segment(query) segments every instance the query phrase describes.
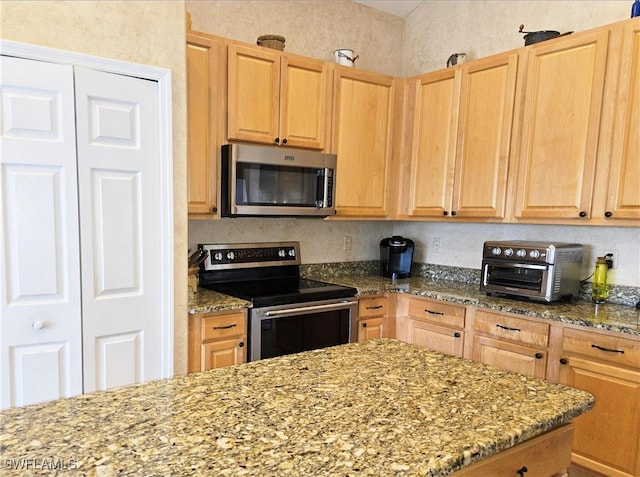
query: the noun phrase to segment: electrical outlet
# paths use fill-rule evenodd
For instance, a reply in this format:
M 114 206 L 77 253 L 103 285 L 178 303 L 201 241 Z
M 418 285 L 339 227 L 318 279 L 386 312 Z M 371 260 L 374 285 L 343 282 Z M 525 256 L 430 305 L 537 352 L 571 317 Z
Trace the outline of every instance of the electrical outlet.
M 343 245 L 344 251 L 349 252 L 353 251 L 352 250 L 352 237 L 347 235 L 348 236 L 344 236 Z
M 434 253 L 439 254 L 441 251 L 441 239 L 438 237 L 434 237 L 432 241 L 433 251 Z
M 618 250 L 616 249 L 605 249 L 604 254 L 605 258 L 607 254 L 611 254 L 612 256 L 611 257 L 607 257 L 607 260 L 610 260 L 612 264 L 610 268 L 613 269 L 617 268 L 617 264 L 619 259 L 618 254 Z

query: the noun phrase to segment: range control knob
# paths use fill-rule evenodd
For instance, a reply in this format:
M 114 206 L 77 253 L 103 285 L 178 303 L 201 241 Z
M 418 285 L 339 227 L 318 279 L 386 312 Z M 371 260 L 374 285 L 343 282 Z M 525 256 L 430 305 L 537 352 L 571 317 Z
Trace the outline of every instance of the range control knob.
M 289 249 L 288 254 L 291 257 L 295 257 L 295 249 L 291 248 L 293 249 Z
M 513 256 L 514 250 L 510 248 L 508 248 L 504 251 L 504 255 L 507 257 L 509 257 Z
M 502 251 L 501 248 L 498 247 L 494 247 L 491 252 L 492 252 L 492 254 L 496 256 L 500 255 Z
M 534 249 L 529 252 L 529 256 L 534 259 L 536 259 L 540 257 L 540 253 L 539 251 Z
M 235 258 L 235 255 L 233 251 L 228 251 L 226 255 L 227 259 L 232 260 Z
M 214 257 L 215 260 L 219 261 L 223 259 L 223 253 L 221 252 L 216 252 L 213 257 Z
M 279 257 L 284 258 L 285 258 L 286 254 L 286 251 L 284 249 L 280 249 L 278 252 Z
M 527 256 L 526 250 L 522 249 L 518 249 L 520 250 L 517 250 L 516 255 L 521 258 L 523 258 Z

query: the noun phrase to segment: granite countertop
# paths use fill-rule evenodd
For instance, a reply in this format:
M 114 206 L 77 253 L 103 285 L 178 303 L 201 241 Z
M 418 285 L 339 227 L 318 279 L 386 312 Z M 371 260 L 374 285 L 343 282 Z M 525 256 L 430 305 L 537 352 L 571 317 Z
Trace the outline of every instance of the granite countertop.
M 391 292 L 403 293 L 499 311 L 517 314 L 628 334 L 640 337 L 640 311 L 634 307 L 609 303 L 597 305 L 587 300 L 577 299 L 567 302 L 549 303 L 541 303 L 491 296 L 479 291 L 479 285 L 449 280 L 437 280 L 419 277 L 399 280 L 393 280 L 375 275 L 332 275 L 331 277 L 313 276 L 307 277 L 356 288 L 359 296 Z M 199 289 L 198 295 L 189 303 L 189 313 L 204 313 L 252 307 L 250 302 L 204 289 Z
M 546 319 L 640 336 L 640 311 L 634 307 L 608 303 L 597 305 L 588 300 L 576 299 L 567 302 L 543 303 L 487 295 L 479 290 L 480 285 L 453 281 L 435 280 L 424 278 L 415 278 L 396 280 L 370 275 L 331 276 L 330 282 L 357 288 L 359 296 L 390 292 L 403 293 L 499 311 Z
M 332 476 L 443 476 L 566 423 L 593 407 L 594 398 L 585 392 L 446 355 L 395 340 L 383 339 L 338 346 L 265 360 L 9 410 L 0 412 L 0 446 L 4 475 L 88 475 L 104 476 L 121 475 Z

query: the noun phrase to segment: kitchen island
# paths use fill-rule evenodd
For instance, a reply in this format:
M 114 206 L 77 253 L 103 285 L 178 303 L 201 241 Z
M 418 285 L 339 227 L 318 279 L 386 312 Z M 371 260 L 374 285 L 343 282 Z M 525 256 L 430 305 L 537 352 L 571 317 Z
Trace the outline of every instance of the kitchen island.
M 325 475 L 414 476 L 445 476 L 560 427 L 594 406 L 593 396 L 582 391 L 504 371 L 390 339 L 381 339 L 328 348 L 65 399 L 0 412 L 0 449 L 5 475 L 43 474 L 122 475 L 199 475 L 314 476 Z

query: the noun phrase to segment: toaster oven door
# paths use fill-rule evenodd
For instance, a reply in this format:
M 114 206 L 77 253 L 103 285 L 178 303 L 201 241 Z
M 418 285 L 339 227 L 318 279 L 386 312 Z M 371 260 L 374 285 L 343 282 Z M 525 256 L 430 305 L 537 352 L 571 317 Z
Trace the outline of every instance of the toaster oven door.
M 549 269 L 548 265 L 544 265 L 521 263 L 508 262 L 496 260 L 483 260 L 483 264 L 481 290 L 490 293 L 503 293 L 521 296 L 542 298 L 546 298 L 547 292 L 549 288 Z

